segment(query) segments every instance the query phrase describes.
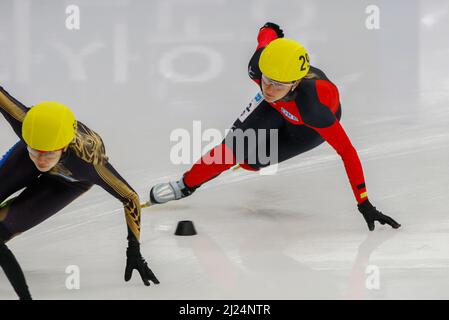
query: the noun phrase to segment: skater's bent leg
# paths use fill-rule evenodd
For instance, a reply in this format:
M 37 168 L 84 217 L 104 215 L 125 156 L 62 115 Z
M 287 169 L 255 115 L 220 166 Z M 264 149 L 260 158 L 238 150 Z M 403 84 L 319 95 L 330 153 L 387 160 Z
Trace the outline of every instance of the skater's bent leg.
M 184 174 L 183 178 L 186 185 L 191 188 L 196 188 L 208 181 L 216 177 L 236 164 L 236 159 L 232 149 L 227 146 L 226 144 L 222 143 L 211 150 L 193 165 L 191 169 Z
M 217 146 L 208 152 L 195 163 L 190 170 L 186 172 L 180 180 L 157 184 L 150 189 L 150 202 L 153 204 L 159 204 L 174 200 L 178 200 L 186 197 L 190 195 L 200 186 L 204 183 L 214 178 L 237 163 L 236 162 L 232 150 L 223 143 Z
M 7 206 L 0 209 L 0 233 L 7 233 L 11 236 L 3 240 L 8 240 L 16 235 L 28 230 L 44 221 L 58 212 L 88 190 L 92 185 L 80 182 L 70 182 L 66 181 L 61 178 L 52 176 L 48 174 L 45 174 L 34 181 Z
M 13 287 L 18 296 L 22 300 L 31 300 L 31 295 L 22 270 L 14 255 L 2 240 L 0 240 L 0 265 L 9 281 Z
M 253 100 L 248 107 L 234 123 L 231 130 L 222 143 L 203 156 L 189 171 L 184 174 L 184 182 L 188 187 L 195 188 L 216 177 L 233 166 L 238 163 L 244 168 L 250 170 L 254 170 L 251 165 L 259 162 L 256 158 L 252 157 L 254 153 L 258 154 L 259 144 L 259 138 L 265 135 L 266 139 L 261 139 L 261 146 L 269 144 L 270 136 L 270 130 L 278 130 L 285 122 L 280 114 L 264 100 L 258 101 Z M 260 130 L 264 131 L 262 136 Z M 252 137 L 254 141 L 249 141 Z
M 180 180 L 154 185 L 150 192 L 150 203 L 165 203 L 172 200 L 178 200 L 190 195 L 199 187 L 203 184 L 211 180 L 238 163 L 245 163 L 245 157 L 243 154 L 251 154 L 250 149 L 255 148 L 255 146 L 247 141 L 240 142 L 236 137 L 236 132 L 243 133 L 239 138 L 243 136 L 248 132 L 253 130 L 257 133 L 258 130 L 275 129 L 279 128 L 284 121 L 277 111 L 266 102 L 262 100 L 253 100 L 238 119 L 233 124 L 231 131 L 221 144 L 217 146 L 204 155 L 194 164 L 190 170 L 186 172 Z M 240 146 L 245 150 L 241 154 L 235 154 Z
M 12 253 L 7 247 L 5 243 L 14 236 L 27 230 L 35 226 L 56 213 L 89 189 L 91 185 L 86 184 L 79 182 L 70 182 L 64 181 L 60 178 L 53 177 L 44 174 L 29 185 L 22 193 L 0 209 L 0 264 L 10 282 L 21 299 L 32 299 L 22 271 L 17 261 Z
M 13 146 L 0 160 L 0 204 L 6 199 L 14 193 L 25 187 L 40 175 L 40 173 L 35 166 L 29 157 L 25 142 L 20 141 Z

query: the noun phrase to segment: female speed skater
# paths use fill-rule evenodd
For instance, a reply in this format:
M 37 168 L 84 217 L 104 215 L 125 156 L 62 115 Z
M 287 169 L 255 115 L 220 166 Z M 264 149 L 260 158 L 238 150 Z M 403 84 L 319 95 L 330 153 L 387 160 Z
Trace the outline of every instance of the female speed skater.
M 31 299 L 31 295 L 19 264 L 5 243 L 14 237 L 41 223 L 58 212 L 95 185 L 100 186 L 123 203 L 128 233 L 127 261 L 125 272 L 125 281 L 130 281 L 134 269 L 139 272 L 145 285 L 149 286 L 151 281 L 158 285 L 159 282 L 140 253 L 140 231 L 141 209 L 138 195 L 110 164 L 101 137 L 82 123 L 77 121 L 69 108 L 57 102 L 43 102 L 30 108 L 23 105 L 0 87 L 0 111 L 9 123 L 20 139 L 3 157 L 0 162 L 0 264 L 20 299 Z M 16 198 L 10 198 L 14 193 L 24 189 Z
M 358 209 L 365 219 L 370 231 L 374 230 L 376 221 L 382 224 L 387 224 L 396 229 L 400 227 L 399 223 L 377 210 L 369 201 L 362 168 L 357 152 L 340 124 L 341 108 L 338 89 L 321 70 L 309 65 L 309 57 L 304 47 L 296 41 L 284 38 L 283 31 L 278 25 L 268 22 L 259 30 L 257 48 L 249 63 L 248 72 L 250 77 L 262 89 L 234 123 L 231 130 L 221 144 L 212 149 L 193 165 L 189 171 L 185 172 L 180 180 L 155 185 L 150 192 L 150 204 L 158 204 L 180 199 L 190 195 L 200 186 L 237 164 L 244 169 L 256 171 L 263 167 L 284 161 L 310 150 L 327 141 L 342 158 L 350 184 L 357 202 Z M 237 133 L 278 129 L 278 139 L 274 141 L 266 134 L 260 138 L 258 134 L 254 144 L 248 141 L 241 143 L 242 139 L 237 139 Z M 261 158 L 258 150 L 273 145 L 277 143 L 277 161 L 272 161 L 271 154 L 268 162 Z

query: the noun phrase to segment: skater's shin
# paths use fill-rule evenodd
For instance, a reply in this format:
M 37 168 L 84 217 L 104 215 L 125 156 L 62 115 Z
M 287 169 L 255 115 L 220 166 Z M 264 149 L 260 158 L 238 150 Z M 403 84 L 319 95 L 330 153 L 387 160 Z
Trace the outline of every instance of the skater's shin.
M 228 146 L 223 143 L 219 145 L 212 149 L 207 153 L 199 160 L 195 163 L 189 171 L 184 174 L 184 182 L 187 186 L 191 188 L 195 188 L 210 180 L 214 178 L 223 172 L 227 170 L 236 164 L 236 159 L 234 155 L 232 150 Z

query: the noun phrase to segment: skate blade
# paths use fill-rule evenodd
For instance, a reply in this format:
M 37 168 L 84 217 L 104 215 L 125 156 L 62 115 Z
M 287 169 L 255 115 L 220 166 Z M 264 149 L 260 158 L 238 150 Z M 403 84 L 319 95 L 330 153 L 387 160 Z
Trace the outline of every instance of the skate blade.
M 235 171 L 241 168 L 240 164 L 238 164 L 234 166 L 230 169 L 233 171 Z

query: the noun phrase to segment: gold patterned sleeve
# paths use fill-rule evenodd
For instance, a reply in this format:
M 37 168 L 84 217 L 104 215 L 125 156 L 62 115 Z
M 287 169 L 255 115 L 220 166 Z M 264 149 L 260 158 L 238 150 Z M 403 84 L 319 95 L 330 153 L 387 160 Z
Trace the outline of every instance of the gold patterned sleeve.
M 96 164 L 93 166 L 98 177 L 96 184 L 100 186 L 123 203 L 128 230 L 128 240 L 140 240 L 140 233 L 141 211 L 139 196 L 118 173 L 109 162 L 102 164 Z
M 22 104 L 10 95 L 4 88 L 0 86 L 0 112 L 10 124 L 13 129 L 19 138 L 22 138 L 22 132 L 21 134 L 22 127 L 22 123 L 26 113 L 29 109 Z

